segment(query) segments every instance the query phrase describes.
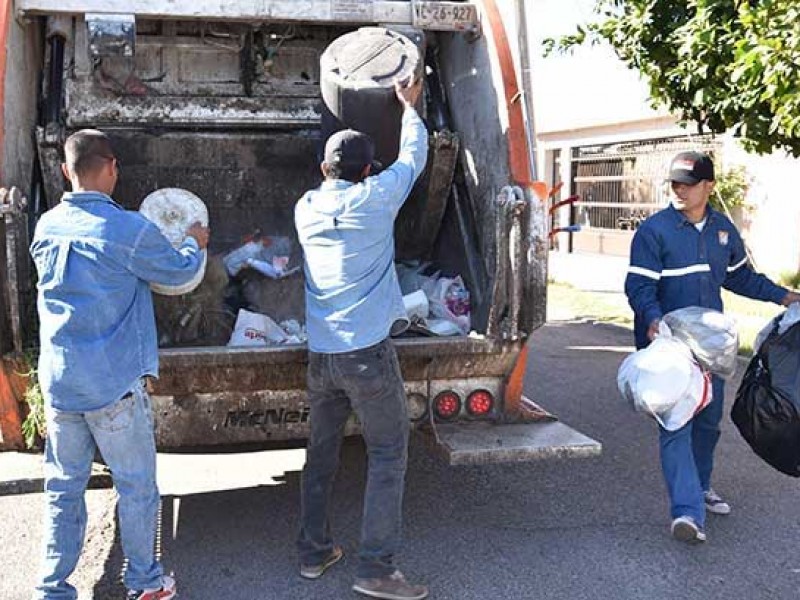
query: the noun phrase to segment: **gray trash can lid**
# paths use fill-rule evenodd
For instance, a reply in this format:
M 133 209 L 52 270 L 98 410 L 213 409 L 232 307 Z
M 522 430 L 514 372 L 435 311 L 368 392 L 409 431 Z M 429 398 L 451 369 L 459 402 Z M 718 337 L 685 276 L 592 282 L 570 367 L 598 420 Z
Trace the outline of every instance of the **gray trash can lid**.
M 379 27 L 365 27 L 339 37 L 330 44 L 320 59 L 321 78 L 335 78 L 340 86 L 354 88 L 374 87 L 391 88 L 395 81 L 406 81 L 418 72 L 420 57 L 419 50 L 411 40 L 399 33 Z

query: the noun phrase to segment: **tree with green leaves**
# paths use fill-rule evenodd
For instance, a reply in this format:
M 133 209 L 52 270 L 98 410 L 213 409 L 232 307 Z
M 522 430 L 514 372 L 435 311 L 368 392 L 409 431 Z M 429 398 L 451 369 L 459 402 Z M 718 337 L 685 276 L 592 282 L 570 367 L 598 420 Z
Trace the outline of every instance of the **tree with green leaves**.
M 597 21 L 579 27 L 575 34 L 546 42 L 548 51 L 565 51 L 585 43 L 608 42 L 627 66 L 639 71 L 648 83 L 653 104 L 664 106 L 686 123 L 696 123 L 700 132 L 731 132 L 740 139 L 747 150 L 763 154 L 779 148 L 800 157 L 800 2 L 796 0 L 596 0 Z

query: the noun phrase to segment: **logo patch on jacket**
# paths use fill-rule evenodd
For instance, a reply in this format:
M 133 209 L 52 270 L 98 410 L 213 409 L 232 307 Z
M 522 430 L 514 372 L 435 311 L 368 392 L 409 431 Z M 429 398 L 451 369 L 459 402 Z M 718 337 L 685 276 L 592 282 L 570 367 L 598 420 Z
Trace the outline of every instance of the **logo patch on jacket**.
M 725 231 L 719 231 L 718 234 L 718 238 L 719 244 L 723 246 L 727 246 L 728 245 L 729 237 L 729 232 Z

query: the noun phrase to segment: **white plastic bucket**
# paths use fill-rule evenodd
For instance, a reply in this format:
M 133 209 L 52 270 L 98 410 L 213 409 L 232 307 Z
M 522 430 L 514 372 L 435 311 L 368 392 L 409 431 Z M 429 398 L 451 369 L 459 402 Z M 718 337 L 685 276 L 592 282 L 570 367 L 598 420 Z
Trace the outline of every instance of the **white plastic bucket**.
M 151 193 L 142 202 L 139 210 L 141 214 L 154 223 L 176 249 L 182 244 L 186 237 L 186 232 L 191 225 L 197 222 L 204 226 L 208 226 L 208 211 L 202 200 L 194 194 L 186 190 L 178 188 L 162 188 Z M 207 259 L 206 250 L 201 250 L 201 265 L 197 272 L 191 280 L 181 285 L 167 285 L 151 283 L 152 291 L 159 294 L 173 296 L 186 294 L 197 288 L 203 280 L 205 274 Z

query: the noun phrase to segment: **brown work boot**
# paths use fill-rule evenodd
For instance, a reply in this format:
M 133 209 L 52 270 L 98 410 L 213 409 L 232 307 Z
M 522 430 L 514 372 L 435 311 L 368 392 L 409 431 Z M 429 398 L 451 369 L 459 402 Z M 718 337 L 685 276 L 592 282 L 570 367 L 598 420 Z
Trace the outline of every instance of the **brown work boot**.
M 378 598 L 386 600 L 422 600 L 428 596 L 428 587 L 421 585 L 412 585 L 408 583 L 403 575 L 399 570 L 395 570 L 393 573 L 383 578 L 357 578 L 352 589 L 357 592 L 373 598 Z

